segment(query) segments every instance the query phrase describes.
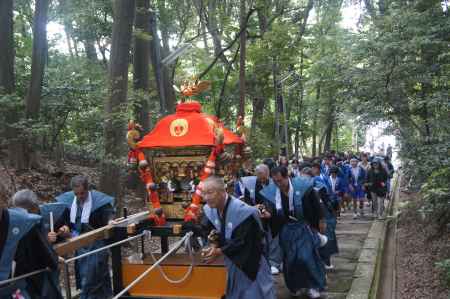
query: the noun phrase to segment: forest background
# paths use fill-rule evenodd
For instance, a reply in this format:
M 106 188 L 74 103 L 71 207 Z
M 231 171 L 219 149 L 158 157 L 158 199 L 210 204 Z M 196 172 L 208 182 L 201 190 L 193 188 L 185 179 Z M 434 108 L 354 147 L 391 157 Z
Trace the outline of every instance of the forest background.
M 0 144 L 3 154 L 14 169 L 40 168 L 42 156 L 50 159 L 63 169 L 65 159 L 91 160 L 101 170 L 100 189 L 120 198 L 123 191 L 119 179 L 124 176 L 127 149 L 125 136 L 128 119 L 135 119 L 148 131 L 160 117 L 174 111 L 178 96 L 173 87 L 194 76 L 212 82 L 212 88 L 199 99 L 205 111 L 220 117 L 226 126 L 234 128 L 239 114 L 244 117 L 254 158 L 275 157 L 281 153 L 294 156 L 315 156 L 333 149 L 338 151 L 355 150 L 364 143 L 365 129 L 379 122 L 387 123 L 386 133 L 395 135 L 399 146 L 398 153 L 411 189 L 421 190 L 425 204 L 422 208 L 442 230 L 450 220 L 450 158 L 449 85 L 450 63 L 450 21 L 447 1 L 431 0 L 211 0 L 34 0 L 1 0 L 0 5 Z M 360 12 L 353 28 L 341 27 L 342 13 L 350 5 Z M 53 39 L 46 37 L 49 22 L 62 28 L 60 35 Z M 66 52 L 58 46 L 62 41 L 66 43 Z M 450 270 L 450 259 L 441 264 Z M 170 60 L 173 53 L 181 55 Z

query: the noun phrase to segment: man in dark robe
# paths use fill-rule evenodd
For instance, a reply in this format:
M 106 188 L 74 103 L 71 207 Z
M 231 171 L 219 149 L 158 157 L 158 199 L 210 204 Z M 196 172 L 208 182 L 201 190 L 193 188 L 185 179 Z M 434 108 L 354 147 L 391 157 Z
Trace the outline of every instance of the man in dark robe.
M 204 208 L 204 217 L 202 221 L 202 229 L 207 234 L 214 229 L 219 233 L 219 241 L 217 246 L 212 246 L 205 251 L 204 258 L 207 263 L 214 261 L 218 256 L 223 256 L 228 271 L 226 295 L 226 299 L 246 299 L 250 298 L 261 299 L 267 299 L 276 298 L 268 262 L 263 254 L 264 246 L 264 233 L 261 223 L 258 209 L 250 206 L 226 193 L 224 182 L 222 178 L 212 176 L 204 181 L 202 195 L 207 204 Z
M 324 290 L 326 282 L 325 279 L 325 269 L 318 252 L 319 247 L 324 245 L 319 231 L 324 234 L 326 227 L 324 213 L 317 194 L 313 188 L 312 178 L 298 177 L 291 179 L 288 175 L 288 170 L 283 166 L 272 169 L 272 178 L 274 183 L 264 188 L 261 192 L 266 198 L 273 201 L 276 207 L 276 211 L 272 216 L 274 219 L 275 231 L 279 233 L 279 240 L 282 251 L 283 259 L 283 271 L 285 282 L 288 288 L 293 296 L 299 296 L 306 288 L 307 294 L 310 298 L 320 298 L 320 291 Z
M 309 175 L 307 171 L 302 172 L 302 175 L 308 178 L 312 178 L 314 190 L 316 191 L 319 196 L 325 215 L 326 223 L 326 228 L 327 244 L 319 249 L 320 256 L 325 264 L 325 270 L 331 270 L 335 267 L 331 264 L 331 255 L 338 253 L 337 239 L 335 229 L 336 231 L 337 220 L 336 216 L 339 209 L 339 202 L 334 195 L 333 190 L 333 185 L 336 182 L 329 177 L 325 181 L 317 167 L 313 167 L 311 172 L 312 176 Z M 330 169 L 330 174 L 336 170 L 333 165 Z M 330 182 L 329 187 L 325 182 Z
M 272 183 L 273 183 L 270 177 L 270 171 L 268 166 L 264 164 L 260 164 L 255 168 L 256 176 L 249 176 L 240 178 L 236 195 L 238 197 L 242 197 L 245 202 L 251 206 L 255 206 L 266 213 L 262 213 L 262 219 L 263 227 L 266 232 L 267 251 L 272 274 L 276 275 L 280 273 L 281 265 L 282 263 L 281 250 L 279 245 L 278 236 L 273 234 L 270 228 L 271 226 L 271 214 L 276 209 L 272 202 L 267 199 L 259 192 L 265 187 Z
M 25 189 L 17 192 L 13 197 L 11 201 L 11 205 L 16 208 L 21 208 L 32 214 L 40 215 L 42 217 L 40 223 L 34 228 L 20 241 L 16 256 L 17 267 L 15 272 L 20 275 L 25 274 L 32 271 L 41 269 L 40 264 L 47 263 L 57 262 L 57 256 L 51 246 L 54 236 L 56 242 L 56 232 L 47 231 L 44 224 L 48 221 L 41 213 L 41 209 L 36 195 L 33 191 Z M 60 291 L 58 274 L 58 270 L 54 268 L 54 271 L 46 272 L 27 278 L 27 290 L 32 298 L 63 298 Z M 36 254 L 34 247 L 35 244 L 40 244 L 44 249 L 42 254 Z M 62 234 L 69 232 L 68 227 L 58 226 L 56 228 L 60 230 Z M 55 218 L 56 220 L 58 215 L 55 210 Z
M 113 198 L 100 192 L 88 189 L 89 183 L 86 177 L 80 175 L 72 178 L 71 185 L 73 191 L 65 193 L 57 197 L 57 201 L 66 205 L 70 210 L 70 228 L 73 236 L 77 236 L 107 225 L 112 221 L 114 213 L 113 202 Z M 112 288 L 108 262 L 109 252 L 105 250 L 78 260 L 75 262 L 77 288 L 81 289 L 81 299 L 100 299 L 112 297 Z M 80 255 L 102 247 L 106 245 L 106 240 L 98 240 L 93 243 L 76 251 L 76 255 Z
M 50 247 L 44 235 L 42 234 L 40 226 L 41 216 L 32 214 L 21 208 L 13 208 L 11 209 L 0 209 L 0 282 L 9 278 L 27 274 L 34 271 L 48 268 L 52 271 L 56 271 L 58 264 L 56 255 Z M 48 288 L 52 286 L 47 279 L 48 272 L 42 272 L 42 273 L 23 279 L 4 285 L 0 285 L 0 298 L 12 298 L 13 295 L 19 298 L 62 298 L 58 290 L 52 293 L 48 292 Z M 22 192 L 21 196 L 32 194 Z M 53 297 L 47 297 L 49 293 Z

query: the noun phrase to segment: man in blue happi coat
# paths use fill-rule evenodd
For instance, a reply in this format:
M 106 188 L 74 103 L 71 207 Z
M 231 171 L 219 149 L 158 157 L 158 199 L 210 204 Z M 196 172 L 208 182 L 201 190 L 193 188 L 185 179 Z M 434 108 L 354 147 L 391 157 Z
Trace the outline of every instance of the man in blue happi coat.
M 64 214 L 68 219 L 68 210 L 64 205 L 56 203 L 49 203 L 40 205 L 36 194 L 32 190 L 25 189 L 16 192 L 11 201 L 11 206 L 17 208 L 21 208 L 25 210 L 29 213 L 41 216 L 41 222 L 38 224 L 40 236 L 36 235 L 33 240 L 30 239 L 29 243 L 43 243 L 48 248 L 49 254 L 52 258 L 56 259 L 56 254 L 49 245 L 57 241 L 58 236 L 65 237 L 70 231 L 67 225 L 62 224 L 62 219 Z M 58 270 L 39 274 L 26 278 L 28 293 L 34 298 L 55 298 L 53 299 L 63 298 L 60 291 Z M 39 266 L 30 266 L 35 264 L 38 259 L 33 246 L 19 246 L 16 254 L 17 268 L 17 273 L 25 274 L 33 270 L 39 270 Z M 53 223 L 53 230 L 51 232 L 49 214 L 52 211 Z
M 255 169 L 255 176 L 248 176 L 240 177 L 236 185 L 235 192 L 235 196 L 244 200 L 248 205 L 255 206 L 261 204 L 267 204 L 267 202 L 263 196 L 261 196 L 259 191 L 261 190 L 271 182 L 270 176 L 270 172 L 268 166 L 264 164 L 259 164 Z
M 278 236 L 273 233 L 271 229 L 271 220 L 270 215 L 275 209 L 273 203 L 261 195 L 260 191 L 265 187 L 272 183 L 273 183 L 270 177 L 270 171 L 268 166 L 264 164 L 259 164 L 255 170 L 256 176 L 248 176 L 240 178 L 238 188 L 235 192 L 235 194 L 238 198 L 242 198 L 246 203 L 252 206 L 255 206 L 266 213 L 261 213 L 263 227 L 266 232 L 266 237 L 267 253 L 269 258 L 269 262 L 271 266 L 271 272 L 274 276 L 280 273 L 280 271 L 282 262 L 281 251 L 278 240 Z
M 214 229 L 218 232 L 219 240 L 218 245 L 210 247 L 205 253 L 204 258 L 207 263 L 214 261 L 218 256 L 223 256 L 228 272 L 226 294 L 226 299 L 270 299 L 275 298 L 275 294 L 272 277 L 270 273 L 269 263 L 263 253 L 264 249 L 264 234 L 258 209 L 250 206 L 242 201 L 231 196 L 226 193 L 224 181 L 219 177 L 213 176 L 206 179 L 203 184 L 202 196 L 207 203 L 204 207 L 204 217 L 201 223 L 203 232 L 207 234 Z
M 56 253 L 55 255 L 45 238 L 41 232 L 40 226 L 41 216 L 29 213 L 25 209 L 19 208 L 6 209 L 0 208 L 0 282 L 9 278 L 18 276 L 47 268 L 56 272 L 58 266 Z M 19 298 L 50 298 L 42 294 L 48 284 L 36 284 L 36 279 L 40 280 L 45 272 L 35 276 L 20 280 L 4 285 L 0 285 L 0 298 L 14 298 L 13 295 Z M 21 192 L 20 196 L 32 194 Z
M 323 160 L 321 164 L 320 165 L 320 172 L 324 175 L 328 177 L 330 173 L 330 170 L 332 166 L 332 157 L 329 155 L 327 155 Z
M 313 181 L 309 178 L 299 177 L 291 179 L 288 175 L 288 170 L 282 166 L 272 169 L 272 178 L 274 183 L 264 188 L 261 192 L 266 198 L 274 202 L 276 210 L 272 216 L 276 224 L 276 228 L 279 232 L 279 240 L 283 258 L 283 272 L 286 285 L 293 296 L 300 296 L 305 290 L 310 298 L 320 298 L 320 292 L 324 290 L 326 282 L 324 265 L 319 255 L 318 249 L 322 245 L 319 231 L 324 233 L 326 228 L 326 223 L 324 217 L 324 213 L 317 194 L 313 187 Z
M 336 235 L 337 215 L 339 208 L 339 201 L 337 197 L 333 196 L 333 184 L 336 181 L 331 181 L 330 177 L 326 177 L 326 180 L 320 172 L 320 170 L 317 166 L 312 168 L 312 177 L 314 188 L 319 196 L 325 214 L 326 224 L 326 235 L 328 240 L 327 244 L 319 249 L 320 256 L 325 264 L 325 269 L 330 270 L 335 269 L 331 262 L 331 256 L 338 253 L 338 247 Z M 336 170 L 333 165 L 329 171 L 331 173 Z M 308 177 L 307 172 L 302 172 Z
M 343 194 L 342 195 L 341 208 L 345 209 L 350 207 L 351 196 L 350 195 L 350 186 L 349 188 L 351 172 L 350 167 L 350 166 L 345 163 L 340 157 L 339 159 L 337 159 L 336 165 L 339 169 L 338 177 L 339 177 L 342 183 L 342 190 Z
M 366 176 L 366 172 L 363 167 L 359 166 L 358 163 L 359 162 L 356 158 L 352 158 L 350 161 L 351 168 L 349 185 L 350 191 L 351 196 L 353 200 L 353 211 L 354 213 L 353 218 L 355 219 L 359 216 L 364 216 L 364 201 L 365 195 L 364 186 Z M 358 214 L 358 212 L 358 205 L 360 210 Z
M 89 184 L 88 180 L 85 176 L 79 175 L 72 178 L 71 185 L 73 191 L 64 193 L 57 197 L 57 201 L 65 204 L 70 210 L 70 228 L 73 236 L 77 236 L 98 228 L 105 226 L 112 221 L 114 213 L 113 202 L 113 198 L 103 193 L 93 190 L 89 190 Z M 75 264 L 77 289 L 81 289 L 81 299 L 100 299 L 112 297 L 112 289 L 108 262 L 109 252 L 106 250 L 77 260 Z M 76 251 L 76 255 L 80 255 L 102 247 L 106 245 L 106 240 L 98 240 L 93 243 Z
M 330 188 L 331 188 L 329 178 L 329 168 L 326 173 L 322 171 L 321 166 L 321 164 L 317 162 L 318 163 L 313 163 L 312 166 L 311 170 L 312 170 L 314 178 L 314 181 L 319 181 L 327 188 L 327 192 L 329 192 Z

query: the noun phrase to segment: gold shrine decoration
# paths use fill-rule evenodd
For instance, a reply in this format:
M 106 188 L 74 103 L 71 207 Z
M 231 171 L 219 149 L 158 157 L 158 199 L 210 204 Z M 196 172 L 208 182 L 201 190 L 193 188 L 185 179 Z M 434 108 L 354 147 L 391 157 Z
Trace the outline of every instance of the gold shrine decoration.
M 206 90 L 211 86 L 211 82 L 209 81 L 199 81 L 197 80 L 193 81 L 185 80 L 181 86 L 180 87 L 180 91 L 183 96 L 188 97 L 194 96 L 197 95 Z
M 180 118 L 173 120 L 170 124 L 170 132 L 171 136 L 175 137 L 179 137 L 183 136 L 187 134 L 189 130 L 189 125 L 187 120 L 182 118 Z

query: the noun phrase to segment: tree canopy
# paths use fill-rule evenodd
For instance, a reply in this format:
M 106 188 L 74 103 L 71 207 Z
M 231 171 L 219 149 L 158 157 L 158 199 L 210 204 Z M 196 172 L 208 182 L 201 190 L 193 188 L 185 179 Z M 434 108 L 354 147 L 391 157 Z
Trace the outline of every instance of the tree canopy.
M 417 182 L 422 183 L 434 172 L 443 168 L 449 173 L 449 56 L 450 24 L 446 1 L 428 0 L 366 0 L 354 1 L 332 0 L 188 0 L 179 1 L 157 0 L 37 0 L 33 1 L 5 0 L 0 5 L 0 49 L 3 54 L 0 61 L 0 121 L 4 145 L 9 147 L 12 161 L 22 167 L 32 166 L 34 150 L 49 154 L 59 159 L 73 154 L 95 160 L 121 164 L 125 155 L 125 132 L 128 119 L 137 119 L 147 130 L 163 115 L 174 111 L 178 95 L 172 85 L 179 86 L 186 78 L 197 76 L 212 82 L 212 88 L 200 98 L 205 110 L 220 117 L 226 125 L 233 128 L 240 113 L 244 115 L 254 159 L 280 155 L 315 156 L 333 149 L 338 151 L 355 150 L 364 143 L 365 129 L 377 122 L 389 122 L 388 131 L 398 137 L 401 155 Z M 342 27 L 343 10 L 351 7 L 360 15 L 353 28 Z M 57 35 L 49 37 L 45 25 L 61 28 Z M 19 163 L 26 155 L 28 163 Z M 167 62 L 177 52 L 181 55 Z

